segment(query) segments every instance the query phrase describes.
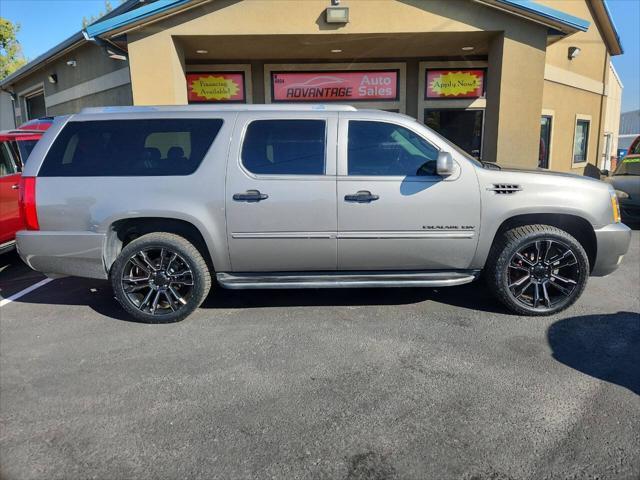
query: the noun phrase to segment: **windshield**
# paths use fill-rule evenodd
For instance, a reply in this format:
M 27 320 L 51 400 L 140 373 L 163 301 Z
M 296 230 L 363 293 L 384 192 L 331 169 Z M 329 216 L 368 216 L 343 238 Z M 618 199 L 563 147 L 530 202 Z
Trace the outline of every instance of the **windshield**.
M 613 175 L 615 176 L 620 175 L 627 175 L 640 176 L 640 158 L 629 158 L 627 157 L 619 164 L 615 171 Z

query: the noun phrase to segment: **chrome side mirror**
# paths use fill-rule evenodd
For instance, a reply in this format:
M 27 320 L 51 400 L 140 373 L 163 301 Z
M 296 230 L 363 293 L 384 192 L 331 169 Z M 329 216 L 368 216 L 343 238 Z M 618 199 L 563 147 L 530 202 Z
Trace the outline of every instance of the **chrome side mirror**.
M 451 153 L 443 151 L 440 151 L 438 155 L 436 167 L 436 173 L 441 176 L 448 176 L 454 174 L 454 164 L 453 159 Z

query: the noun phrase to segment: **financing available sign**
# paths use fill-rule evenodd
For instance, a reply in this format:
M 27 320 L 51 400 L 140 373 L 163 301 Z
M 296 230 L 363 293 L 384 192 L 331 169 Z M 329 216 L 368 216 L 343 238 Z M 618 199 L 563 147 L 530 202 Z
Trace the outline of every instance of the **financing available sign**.
M 366 71 L 326 71 L 304 72 L 272 72 L 271 77 L 272 98 L 274 102 L 321 102 L 340 101 L 344 102 L 359 101 L 393 101 L 398 99 L 399 70 L 368 70 Z
M 456 70 L 426 70 L 426 88 L 425 99 L 444 98 L 476 98 L 484 96 L 484 89 L 485 71 L 481 69 L 460 69 Z
M 246 102 L 245 93 L 244 72 L 211 72 L 209 73 L 190 73 L 186 75 L 189 103 L 218 102 Z

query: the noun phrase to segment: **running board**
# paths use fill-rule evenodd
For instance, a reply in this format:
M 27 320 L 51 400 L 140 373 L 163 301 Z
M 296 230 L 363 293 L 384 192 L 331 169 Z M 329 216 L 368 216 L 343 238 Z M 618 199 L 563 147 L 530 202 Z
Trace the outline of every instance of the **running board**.
M 311 272 L 307 273 L 295 272 L 260 273 L 216 273 L 217 280 L 222 287 L 229 289 L 284 289 L 307 288 L 355 288 L 378 287 L 440 287 L 461 285 L 474 281 L 480 274 L 479 270 L 467 271 L 440 271 L 382 272 Z

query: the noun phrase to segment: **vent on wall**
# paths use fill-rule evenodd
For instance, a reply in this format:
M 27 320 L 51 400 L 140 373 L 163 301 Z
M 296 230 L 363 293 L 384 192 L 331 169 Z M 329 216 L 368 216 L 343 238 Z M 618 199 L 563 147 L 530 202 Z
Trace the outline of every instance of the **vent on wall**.
M 517 192 L 522 190 L 519 185 L 513 184 L 495 184 L 491 187 L 488 187 L 486 190 L 493 191 L 497 194 L 513 194 Z

